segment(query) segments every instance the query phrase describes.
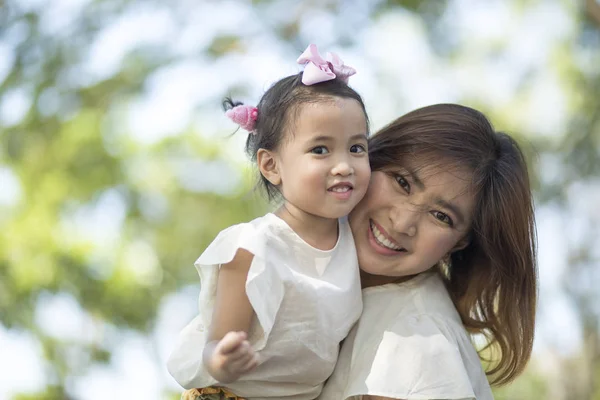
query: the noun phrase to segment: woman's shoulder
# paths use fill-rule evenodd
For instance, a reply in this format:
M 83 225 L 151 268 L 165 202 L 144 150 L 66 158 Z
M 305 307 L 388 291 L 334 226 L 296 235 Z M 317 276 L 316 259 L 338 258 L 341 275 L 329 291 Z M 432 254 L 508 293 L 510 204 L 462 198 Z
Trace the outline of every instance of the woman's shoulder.
M 369 394 L 397 398 L 409 398 L 418 394 L 422 398 L 491 398 L 491 392 L 477 353 L 469 335 L 462 325 L 440 278 L 433 275 L 425 275 L 409 284 L 390 285 L 367 291 L 364 299 L 364 310 L 350 343 L 343 344 L 352 346 L 353 362 L 349 372 L 348 394 L 355 395 Z
M 435 276 L 421 277 L 418 285 L 386 285 L 370 291 L 363 291 L 363 312 L 361 316 L 358 335 L 364 335 L 363 340 L 369 341 L 366 337 L 380 337 L 384 334 L 398 335 L 404 338 L 441 335 L 449 342 L 471 346 L 470 336 L 462 324 L 460 317 L 453 304 L 442 282 Z M 361 328 L 366 328 L 362 333 Z
M 459 314 L 445 285 L 441 276 L 438 272 L 433 271 L 428 273 L 416 290 L 415 300 L 419 314 L 429 315 L 452 324 L 456 324 L 462 327 L 462 322 Z
M 432 318 L 436 318 L 443 323 L 462 326 L 460 317 L 439 274 L 435 272 L 426 272 L 400 284 L 390 284 L 369 288 L 363 290 L 363 297 L 365 308 L 363 315 L 371 312 L 375 315 L 379 314 L 385 305 L 387 321 L 390 325 L 395 321 L 405 318 L 413 318 L 419 316 L 428 316 Z

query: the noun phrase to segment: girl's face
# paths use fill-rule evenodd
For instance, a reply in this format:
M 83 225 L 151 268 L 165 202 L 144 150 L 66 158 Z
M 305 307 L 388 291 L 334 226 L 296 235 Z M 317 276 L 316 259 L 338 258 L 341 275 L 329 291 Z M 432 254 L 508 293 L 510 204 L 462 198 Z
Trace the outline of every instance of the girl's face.
M 468 170 L 454 167 L 450 164 L 443 166 L 422 166 L 409 162 L 401 166 L 396 166 L 372 173 L 370 185 L 366 195 L 350 215 L 350 221 L 356 244 L 359 262 L 362 271 L 366 272 L 364 286 L 368 286 L 396 281 L 399 277 L 406 277 L 426 271 L 452 252 L 466 247 L 474 208 L 474 195 L 469 191 L 471 174 Z
M 329 101 L 321 102 L 301 106 L 295 118 L 295 123 L 285 140 L 274 154 L 278 182 L 286 203 L 286 208 L 299 216 L 314 216 L 331 219 L 347 215 L 363 197 L 369 184 L 370 170 L 367 149 L 367 125 L 364 113 L 359 103 L 355 99 L 333 98 Z

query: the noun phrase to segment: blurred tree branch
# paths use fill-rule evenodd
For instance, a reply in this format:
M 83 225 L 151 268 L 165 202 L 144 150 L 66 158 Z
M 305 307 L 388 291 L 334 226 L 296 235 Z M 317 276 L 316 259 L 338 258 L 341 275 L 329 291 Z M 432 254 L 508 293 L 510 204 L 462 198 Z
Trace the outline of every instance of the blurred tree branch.
M 596 24 L 600 25 L 600 3 L 596 0 L 586 0 L 586 8 L 589 15 L 595 22 Z

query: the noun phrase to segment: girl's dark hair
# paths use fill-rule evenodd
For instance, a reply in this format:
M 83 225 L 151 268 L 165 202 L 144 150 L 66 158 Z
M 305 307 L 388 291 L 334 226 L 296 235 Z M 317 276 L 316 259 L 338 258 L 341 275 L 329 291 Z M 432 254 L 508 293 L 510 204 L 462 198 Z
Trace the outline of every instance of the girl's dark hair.
M 360 95 L 340 79 L 335 79 L 307 86 L 301 82 L 303 72 L 286 77 L 278 81 L 265 92 L 258 104 L 258 116 L 254 131 L 247 139 L 245 149 L 252 161 L 256 161 L 256 157 L 258 149 L 276 150 L 283 141 L 286 134 L 291 132 L 296 117 L 301 105 L 306 104 L 331 101 L 333 97 L 353 99 L 359 103 L 364 113 L 368 128 L 368 119 L 365 106 Z M 260 183 L 264 188 L 270 201 L 280 195 L 277 188 L 268 181 L 264 176 L 260 175 Z M 243 103 L 226 98 L 223 103 L 223 108 L 227 110 Z
M 524 369 L 531 355 L 535 323 L 537 291 L 536 242 L 534 209 L 525 157 L 517 144 L 508 134 L 495 131 L 486 117 L 475 109 L 453 104 L 439 104 L 415 110 L 392 122 L 369 139 L 369 154 L 372 171 L 380 170 L 400 164 L 406 157 L 417 157 L 421 162 L 465 167 L 472 171 L 472 189 L 475 194 L 475 205 L 472 226 L 469 234 L 470 242 L 466 248 L 452 253 L 450 265 L 442 273 L 445 283 L 465 326 L 469 332 L 483 335 L 488 343 L 479 353 L 482 358 L 490 361 L 487 372 L 493 384 L 505 384 L 517 377 Z

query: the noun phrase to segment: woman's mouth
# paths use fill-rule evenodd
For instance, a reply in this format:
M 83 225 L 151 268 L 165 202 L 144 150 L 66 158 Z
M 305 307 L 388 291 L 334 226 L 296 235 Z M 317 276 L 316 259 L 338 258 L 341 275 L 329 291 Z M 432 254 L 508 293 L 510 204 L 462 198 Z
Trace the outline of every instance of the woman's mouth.
M 370 224 L 369 235 L 373 240 L 376 244 L 384 249 L 395 253 L 400 252 L 405 252 L 406 250 L 399 245 L 388 238 L 374 222 L 371 219 L 369 222 Z

